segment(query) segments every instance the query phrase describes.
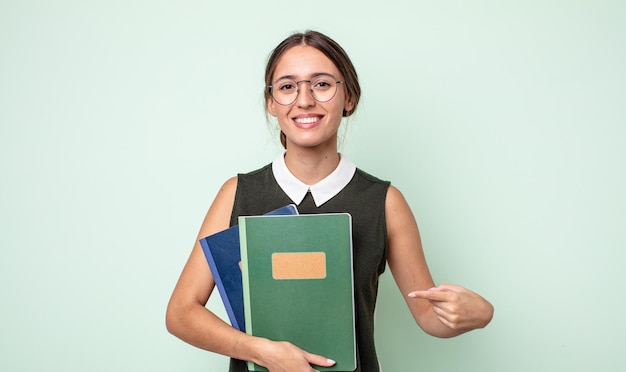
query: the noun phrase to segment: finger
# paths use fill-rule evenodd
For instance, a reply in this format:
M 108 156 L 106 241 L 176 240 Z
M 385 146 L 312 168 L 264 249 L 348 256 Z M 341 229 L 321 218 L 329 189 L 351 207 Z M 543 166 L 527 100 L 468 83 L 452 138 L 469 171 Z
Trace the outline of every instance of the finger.
M 448 303 L 444 302 L 438 302 L 436 303 L 432 303 L 432 309 L 435 314 L 439 317 L 441 317 L 451 321 L 452 320 L 458 315 L 454 312 L 454 307 Z
M 328 367 L 333 366 L 336 362 L 333 360 L 319 355 L 307 353 L 306 356 L 307 361 L 311 364 L 320 366 L 324 367 Z
M 458 325 L 454 322 L 451 321 L 445 316 L 436 312 L 435 312 L 437 319 L 443 324 L 449 328 L 454 329 L 458 328 Z
M 432 308 L 435 314 L 439 321 L 448 327 L 452 329 L 458 329 L 462 327 L 464 323 L 461 318 L 459 314 L 450 313 L 444 310 Z
M 462 309 L 456 304 L 452 302 L 431 302 L 432 310 L 435 314 L 435 315 L 442 323 L 450 328 L 455 329 L 459 328 L 462 325 L 464 317 L 462 313 Z
M 441 302 L 449 300 L 449 295 L 446 291 L 432 290 L 421 290 L 419 291 L 415 291 L 408 293 L 408 297 L 414 298 L 425 299 L 431 301 L 436 301 Z

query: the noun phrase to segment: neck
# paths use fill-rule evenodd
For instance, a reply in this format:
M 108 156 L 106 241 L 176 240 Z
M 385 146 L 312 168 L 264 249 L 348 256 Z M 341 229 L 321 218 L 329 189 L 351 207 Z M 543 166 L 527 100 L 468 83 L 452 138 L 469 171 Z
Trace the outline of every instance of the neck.
M 336 149 L 323 151 L 312 149 L 288 149 L 285 155 L 285 163 L 292 174 L 301 181 L 308 185 L 314 185 L 332 173 L 338 167 L 340 156 Z

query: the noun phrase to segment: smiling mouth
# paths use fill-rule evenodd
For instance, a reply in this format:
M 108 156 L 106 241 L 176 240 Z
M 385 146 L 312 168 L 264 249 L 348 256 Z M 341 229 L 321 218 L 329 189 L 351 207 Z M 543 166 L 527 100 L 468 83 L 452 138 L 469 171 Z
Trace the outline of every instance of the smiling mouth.
M 296 118 L 294 120 L 296 123 L 301 124 L 310 124 L 318 122 L 321 118 L 316 116 L 314 117 Z

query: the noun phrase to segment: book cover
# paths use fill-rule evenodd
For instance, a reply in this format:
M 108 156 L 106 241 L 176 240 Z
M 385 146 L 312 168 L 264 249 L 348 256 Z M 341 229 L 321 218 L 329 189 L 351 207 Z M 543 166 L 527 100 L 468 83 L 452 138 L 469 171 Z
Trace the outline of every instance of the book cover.
M 208 263 L 224 305 L 230 322 L 233 327 L 241 331 L 245 331 L 245 324 L 242 279 L 242 275 L 240 267 L 239 229 L 237 225 L 199 240 Z M 268 215 L 297 215 L 298 212 L 295 205 L 290 204 L 268 213 Z
M 356 351 L 353 284 L 351 216 L 347 213 L 288 216 L 273 216 L 239 217 L 239 226 L 244 296 L 244 310 L 247 333 L 277 341 L 288 341 L 309 352 L 321 355 L 335 360 L 336 364 L 329 368 L 314 366 L 319 371 L 354 371 L 356 367 Z M 268 371 L 263 367 L 250 362 L 249 370 Z

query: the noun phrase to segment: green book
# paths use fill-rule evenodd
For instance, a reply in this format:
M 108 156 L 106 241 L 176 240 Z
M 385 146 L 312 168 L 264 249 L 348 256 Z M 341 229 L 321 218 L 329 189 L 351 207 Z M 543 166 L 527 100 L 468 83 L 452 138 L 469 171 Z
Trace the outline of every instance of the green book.
M 309 352 L 335 360 L 336 364 L 330 368 L 315 366 L 319 371 L 354 371 L 356 367 L 356 354 L 352 252 L 352 238 L 351 217 L 348 213 L 283 216 L 259 216 L 239 217 L 239 225 L 246 333 L 278 341 L 288 341 Z M 248 369 L 255 371 L 268 371 L 263 367 L 249 362 Z

